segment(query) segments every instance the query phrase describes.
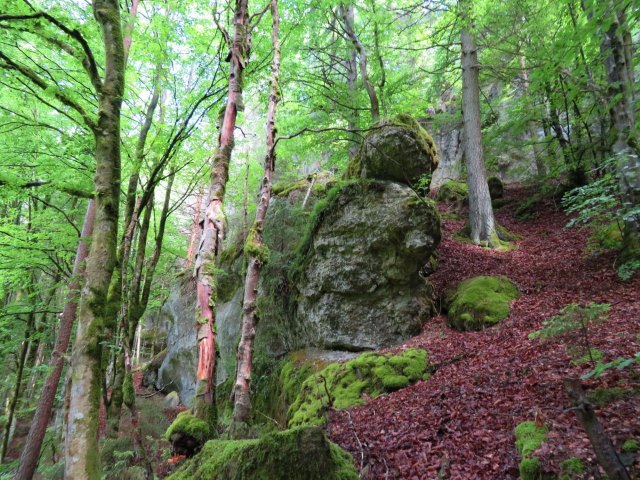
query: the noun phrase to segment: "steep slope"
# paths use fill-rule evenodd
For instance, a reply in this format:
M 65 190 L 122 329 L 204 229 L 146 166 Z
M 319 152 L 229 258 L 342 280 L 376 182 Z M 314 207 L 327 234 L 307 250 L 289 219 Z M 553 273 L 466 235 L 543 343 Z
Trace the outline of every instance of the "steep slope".
M 364 478 L 433 479 L 514 479 L 519 477 L 517 454 L 513 429 L 522 421 L 535 419 L 546 423 L 550 431 L 547 442 L 537 453 L 546 471 L 560 473 L 560 462 L 578 456 L 591 470 L 597 469 L 590 444 L 571 410 L 562 386 L 562 378 L 589 372 L 590 365 L 573 365 L 561 338 L 546 342 L 528 339 L 528 334 L 540 328 L 542 321 L 556 315 L 562 307 L 573 302 L 584 304 L 592 301 L 612 304 L 608 321 L 590 330 L 591 345 L 601 351 L 604 361 L 640 352 L 640 278 L 627 283 L 619 281 L 613 268 L 614 255 L 587 257 L 582 252 L 588 236 L 587 232 L 563 229 L 568 218 L 550 204 L 540 207 L 535 219 L 524 223 L 516 221 L 513 216 L 514 205 L 531 192 L 512 190 L 506 193 L 512 202 L 497 213 L 498 222 L 524 237 L 513 252 L 498 252 L 459 242 L 452 236 L 464 226 L 462 220 L 444 220 L 443 240 L 439 248 L 440 268 L 432 278 L 440 295 L 466 278 L 478 275 L 508 275 L 518 286 L 523 296 L 513 303 L 510 316 L 499 325 L 479 332 L 455 332 L 449 328 L 443 314 L 424 325 L 422 333 L 401 346 L 427 349 L 437 370 L 429 381 L 421 381 L 402 390 L 380 397 L 347 412 L 332 412 L 329 425 L 331 438 L 353 454 Z M 619 451 L 623 441 L 640 438 L 640 399 L 637 394 L 619 398 L 596 411 Z M 600 379 L 585 382 L 591 394 L 596 387 L 617 387 L 638 392 L 640 376 L 636 365 L 621 371 L 609 371 Z M 636 454 L 634 468 L 640 465 Z

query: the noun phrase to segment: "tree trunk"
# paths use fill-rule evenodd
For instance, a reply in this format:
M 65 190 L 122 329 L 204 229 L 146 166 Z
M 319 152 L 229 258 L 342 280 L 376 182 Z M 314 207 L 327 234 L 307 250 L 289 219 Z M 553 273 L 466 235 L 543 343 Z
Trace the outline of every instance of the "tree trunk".
M 51 415 L 56 393 L 64 366 L 65 354 L 68 348 L 77 307 L 76 299 L 84 273 L 85 260 L 88 254 L 89 246 L 88 242 L 92 234 L 95 215 L 95 200 L 91 199 L 88 203 L 81 235 L 78 245 L 65 306 L 61 317 L 60 324 L 50 362 L 51 372 L 44 384 L 35 411 L 25 445 L 21 454 L 19 467 L 14 480 L 29 480 L 33 477 L 38 461 L 42 444 Z
M 462 55 L 461 59 L 462 69 L 463 93 L 462 101 L 464 128 L 464 144 L 467 169 L 467 179 L 469 194 L 469 219 L 471 240 L 475 244 L 485 245 L 493 248 L 499 246 L 500 242 L 497 233 L 486 176 L 483 154 L 479 94 L 479 66 L 477 58 L 477 49 L 471 31 L 473 26 L 469 15 L 471 6 L 468 0 L 460 1 L 460 7 L 463 14 L 463 28 L 461 34 Z
M 633 136 L 635 124 L 633 69 L 632 57 L 629 53 L 630 45 L 625 48 L 625 38 L 630 34 L 625 12 L 612 0 L 607 3 L 608 8 L 606 12 L 612 24 L 604 34 L 602 46 L 608 83 L 607 92 L 609 98 L 610 112 L 613 127 L 611 133 L 612 137 L 611 144 L 612 153 L 617 156 L 617 164 L 621 197 L 626 211 L 640 204 L 640 162 L 638 158 L 640 151 L 637 141 Z M 624 216 L 623 259 L 640 258 L 640 214 Z
M 120 111 L 124 89 L 124 51 L 120 17 L 119 2 L 115 0 L 93 0 L 94 14 L 102 32 L 105 54 L 104 78 L 100 89 L 97 127 L 95 131 L 95 145 L 96 168 L 95 180 L 96 202 L 95 232 L 87 260 L 85 285 L 82 290 L 78 315 L 78 328 L 71 361 L 72 381 L 65 449 L 65 479 L 100 479 L 100 472 L 98 440 L 101 382 L 101 344 L 106 312 L 106 303 L 110 281 L 115 266 L 120 186 Z
M 24 338 L 21 346 L 18 361 L 15 384 L 9 403 L 7 414 L 7 419 L 3 435 L 2 447 L 0 453 L 0 464 L 4 463 L 15 419 L 15 414 L 20 397 L 23 380 L 25 365 L 32 336 L 35 324 L 35 314 L 33 311 L 28 314 L 27 322 L 24 334 Z
M 245 254 L 248 254 L 248 266 L 245 279 L 241 336 L 237 356 L 237 375 L 234 388 L 234 406 L 233 421 L 236 426 L 247 423 L 251 410 L 250 383 L 252 368 L 253 341 L 255 334 L 257 321 L 256 304 L 260 275 L 263 264 L 266 260 L 266 248 L 263 242 L 263 229 L 271 195 L 271 184 L 275 163 L 276 108 L 280 99 L 279 88 L 280 66 L 279 18 L 277 0 L 271 0 L 272 26 L 272 40 L 273 52 L 271 87 L 267 116 L 267 133 L 266 138 L 267 152 L 264 165 L 264 174 L 261 185 L 260 198 L 257 208 L 255 220 L 245 243 L 251 248 L 245 248 Z
M 611 442 L 604 429 L 596 417 L 593 407 L 587 399 L 578 378 L 566 378 L 564 383 L 567 394 L 573 406 L 573 411 L 586 432 L 596 455 L 598 462 L 604 469 L 607 475 L 610 480 L 630 480 L 630 477 L 626 469 L 620 460 Z
M 527 122 L 528 135 L 531 142 L 532 154 L 533 152 L 537 175 L 542 178 L 546 176 L 546 167 L 538 145 L 538 131 L 534 119 L 529 119 Z M 530 84 L 528 71 L 526 65 L 526 58 L 521 54 L 519 58 L 520 60 L 521 72 L 523 80 L 523 95 L 528 98 L 530 95 Z
M 197 381 L 198 383 L 194 405 L 194 414 L 201 419 L 210 423 L 213 428 L 217 422 L 215 406 L 215 336 L 214 332 L 215 284 L 214 280 L 216 259 L 221 251 L 225 233 L 226 219 L 223 208 L 224 199 L 231 155 L 234 145 L 234 135 L 237 113 L 245 108 L 242 99 L 243 85 L 243 73 L 250 56 L 251 36 L 248 12 L 248 0 L 237 0 L 234 18 L 234 32 L 230 55 L 229 85 L 227 103 L 222 120 L 217 148 L 212 163 L 211 181 L 203 225 L 203 231 L 195 263 L 195 274 L 197 282 L 197 317 L 198 331 L 197 335 L 198 349 Z
M 344 29 L 346 34 L 349 38 L 358 54 L 360 71 L 364 87 L 370 100 L 370 110 L 372 118 L 372 123 L 378 123 L 380 119 L 379 101 L 374 87 L 368 75 L 367 67 L 368 59 L 366 50 L 355 31 L 354 23 L 353 6 L 346 7 L 342 4 L 340 8 L 342 15 L 342 19 L 344 23 Z
M 202 205 L 203 193 L 201 189 L 197 194 L 192 227 L 189 245 L 188 247 L 187 256 L 186 268 L 190 268 L 193 263 L 193 259 L 195 252 L 196 244 L 200 230 L 199 226 L 200 222 L 200 217 Z

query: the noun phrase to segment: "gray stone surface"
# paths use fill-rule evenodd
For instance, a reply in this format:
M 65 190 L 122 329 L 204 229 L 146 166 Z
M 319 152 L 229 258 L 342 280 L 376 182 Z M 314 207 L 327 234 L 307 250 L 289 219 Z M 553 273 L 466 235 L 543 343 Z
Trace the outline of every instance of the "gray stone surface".
M 195 318 L 196 294 L 195 281 L 188 275 L 179 276 L 171 289 L 169 296 L 161 308 L 160 315 L 166 319 L 169 325 L 166 355 L 158 371 L 158 376 L 155 387 L 165 392 L 177 391 L 181 402 L 185 405 L 190 406 L 194 397 L 196 388 L 196 372 L 197 360 Z
M 218 355 L 219 353 L 218 364 L 216 374 L 216 383 L 220 384 L 235 373 L 237 348 L 240 335 L 243 297 L 243 287 L 238 288 L 230 301 L 219 305 L 216 311 L 217 335 Z
M 323 348 L 349 350 L 373 349 L 396 344 L 418 333 L 422 323 L 430 316 L 432 295 L 430 287 L 419 275 L 419 270 L 429 259 L 440 240 L 440 222 L 435 206 L 429 201 L 420 201 L 411 189 L 398 183 L 378 181 L 359 189 L 344 189 L 331 211 L 326 212 L 322 222 L 315 233 L 299 287 L 298 322 L 304 323 L 309 334 L 309 344 Z

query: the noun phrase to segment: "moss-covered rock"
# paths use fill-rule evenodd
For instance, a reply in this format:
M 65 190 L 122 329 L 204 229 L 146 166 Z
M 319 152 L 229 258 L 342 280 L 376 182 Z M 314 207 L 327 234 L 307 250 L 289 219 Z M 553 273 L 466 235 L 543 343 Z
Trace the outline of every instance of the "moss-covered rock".
M 294 401 L 289 410 L 289 426 L 312 425 L 322 425 L 326 422 L 325 414 L 328 408 L 345 409 L 365 402 L 364 393 L 371 397 L 402 388 L 416 381 L 429 378 L 428 367 L 428 355 L 425 350 L 415 349 L 408 349 L 396 355 L 368 352 L 344 363 L 332 363 L 316 373 L 310 375 L 304 380 Z M 292 370 L 282 378 L 285 384 L 296 385 L 295 381 L 290 381 L 296 370 Z
M 487 182 L 491 199 L 493 200 L 498 199 L 503 197 L 504 191 L 504 187 L 502 182 L 500 178 L 494 176 L 487 178 Z
M 437 190 L 436 199 L 439 202 L 454 206 L 455 208 L 459 209 L 468 204 L 468 187 L 465 182 L 450 180 L 442 184 L 443 185 Z
M 559 480 L 572 480 L 578 478 L 585 470 L 585 466 L 581 459 L 574 457 L 568 459 L 563 461 L 560 466 L 561 472 Z
M 508 316 L 511 301 L 520 296 L 517 286 L 511 280 L 504 276 L 479 276 L 464 281 L 453 291 L 447 295 L 445 302 L 447 306 L 449 323 L 454 329 L 469 331 L 479 330 L 496 324 Z
M 346 173 L 347 178 L 366 178 L 384 180 L 389 180 L 413 186 L 419 181 L 421 177 L 434 171 L 439 162 L 435 142 L 417 120 L 408 115 L 400 115 L 393 118 L 384 120 L 373 129 L 365 138 L 358 153 L 351 160 Z
M 207 422 L 196 417 L 189 411 L 185 411 L 180 413 L 166 431 L 165 438 L 172 443 L 173 449 L 176 454 L 182 454 L 190 456 L 199 451 L 203 444 L 214 435 L 210 427 Z
M 168 478 L 172 480 L 355 480 L 359 478 L 350 455 L 328 440 L 320 428 L 295 428 L 293 429 L 267 435 L 260 439 L 242 440 L 215 440 L 207 442 L 200 454 L 190 460 L 179 470 Z
M 542 480 L 555 478 L 543 473 L 540 460 L 534 456 L 534 452 L 547 440 L 548 430 L 543 426 L 539 426 L 534 422 L 528 420 L 517 425 L 514 431 L 516 439 L 516 449 L 520 455 L 522 460 L 519 466 L 521 480 Z

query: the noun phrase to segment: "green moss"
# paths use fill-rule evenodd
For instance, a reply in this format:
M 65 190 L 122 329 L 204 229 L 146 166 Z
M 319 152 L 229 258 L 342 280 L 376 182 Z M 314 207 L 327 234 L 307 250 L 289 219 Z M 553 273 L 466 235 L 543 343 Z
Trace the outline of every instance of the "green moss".
M 131 371 L 127 371 L 124 378 L 123 385 L 123 403 L 128 407 L 133 405 L 135 401 L 135 394 Z
M 561 470 L 560 480 L 570 480 L 576 478 L 584 472 L 585 468 L 584 464 L 581 459 L 576 457 L 572 457 L 562 462 L 560 466 Z
M 464 182 L 449 180 L 441 185 L 436 195 L 436 199 L 437 201 L 449 204 L 455 204 L 459 207 L 468 203 L 468 185 Z
M 548 432 L 546 428 L 538 426 L 533 421 L 526 421 L 517 425 L 514 431 L 516 439 L 516 448 L 521 457 L 525 458 L 529 458 L 546 440 Z
M 260 260 L 262 263 L 266 263 L 269 258 L 269 249 L 264 244 L 261 239 L 262 237 L 262 227 L 254 224 L 249 231 L 244 246 L 244 251 L 246 256 L 253 256 Z
M 309 182 L 306 178 L 291 182 L 280 182 L 272 186 L 272 195 L 280 197 L 286 197 L 293 191 L 303 189 L 308 187 Z
M 460 330 L 479 330 L 496 324 L 508 316 L 511 301 L 520 296 L 517 287 L 506 276 L 479 276 L 464 281 L 451 293 L 447 297 L 446 302 L 448 306 L 448 316 L 451 326 Z
M 541 476 L 541 463 L 539 458 L 526 458 L 521 461 L 519 465 L 519 469 L 520 475 L 521 480 L 540 480 Z
M 622 451 L 626 453 L 634 453 L 639 451 L 640 449 L 640 442 L 637 441 L 639 440 L 633 439 L 628 439 L 623 443 L 622 447 Z
M 212 436 L 212 433 L 208 423 L 196 417 L 189 411 L 186 411 L 179 413 L 174 422 L 170 425 L 165 434 L 165 438 L 170 441 L 173 435 L 182 435 L 190 437 L 202 444 Z
M 603 355 L 601 351 L 594 348 L 590 348 L 590 350 L 581 354 L 577 354 L 574 352 L 570 352 L 573 358 L 571 363 L 575 365 L 581 365 L 588 364 L 592 362 L 596 362 L 602 359 Z
M 306 378 L 299 389 L 296 397 L 289 410 L 289 426 L 312 425 L 321 425 L 325 423 L 325 414 L 328 408 L 344 409 L 364 403 L 364 393 L 372 397 L 404 387 L 415 381 L 428 378 L 428 356 L 426 350 L 408 349 L 396 355 L 369 352 L 345 363 L 333 363 Z
M 248 479 L 263 480 L 355 480 L 359 478 L 350 455 L 328 440 L 322 431 L 316 428 L 297 428 L 267 435 L 257 440 L 219 440 L 209 441 L 198 455 L 189 461 L 178 471 L 168 478 L 172 480 L 244 480 Z

